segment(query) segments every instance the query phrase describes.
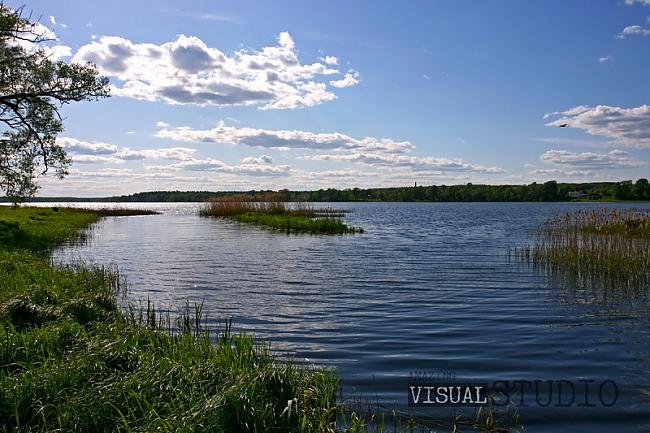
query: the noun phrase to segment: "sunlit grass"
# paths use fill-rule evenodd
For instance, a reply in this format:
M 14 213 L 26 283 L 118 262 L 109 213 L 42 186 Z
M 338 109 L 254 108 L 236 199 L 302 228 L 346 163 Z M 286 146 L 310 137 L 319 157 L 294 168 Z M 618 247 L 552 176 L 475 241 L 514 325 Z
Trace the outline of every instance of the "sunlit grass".
M 6 206 L 0 206 L 0 247 L 16 249 L 27 249 L 33 251 L 45 251 L 75 236 L 81 228 L 86 227 L 95 222 L 100 218 L 97 214 L 68 209 L 58 209 L 31 207 L 14 208 Z
M 119 207 L 106 207 L 104 208 L 99 208 L 95 209 L 89 208 L 64 208 L 69 210 L 87 213 L 92 213 L 102 217 L 134 216 L 141 216 L 156 215 L 160 214 L 160 212 L 148 209 L 123 208 Z
M 320 234 L 329 234 L 362 233 L 362 229 L 348 226 L 336 218 L 327 217 L 319 218 L 311 218 L 299 216 L 268 214 L 260 212 L 247 212 L 230 217 L 234 220 L 245 223 L 252 223 L 282 231 L 289 232 L 300 232 Z
M 321 234 L 345 234 L 364 233 L 362 228 L 348 226 L 342 222 L 341 217 L 345 215 L 345 211 L 331 208 L 316 209 L 303 203 L 293 203 L 290 207 L 282 201 L 280 194 L 269 193 L 262 195 L 233 195 L 212 200 L 205 208 L 200 211 L 200 216 L 226 218 L 245 223 L 251 223 L 281 231 Z
M 44 252 L 57 245 L 79 235 L 79 230 L 88 226 L 105 216 L 155 215 L 156 211 L 118 208 L 88 209 L 57 207 L 25 207 L 15 208 L 7 206 L 0 206 L 0 247 L 16 249 L 25 249 Z
M 14 317 L 3 311 L 1 330 L 4 342 L 0 347 L 0 417 L 4 431 L 63 431 L 104 432 L 127 431 L 249 431 L 323 432 L 334 431 L 338 380 L 331 372 L 308 368 L 292 362 L 278 363 L 267 347 L 246 335 L 233 333 L 227 325 L 219 335 L 211 335 L 199 326 L 174 332 L 153 325 L 158 320 L 145 314 L 143 322 L 118 313 L 114 304 L 98 302 L 88 295 L 82 299 L 102 314 L 95 317 L 49 316 L 38 322 L 30 318 L 31 323 L 16 324 Z M 40 302 L 40 309 L 58 309 L 56 304 Z M 38 297 L 30 297 L 27 302 L 32 306 Z
M 650 212 L 636 209 L 618 210 L 612 210 L 604 209 L 600 211 L 582 212 L 573 216 L 577 220 L 571 223 L 581 228 L 581 231 L 601 234 L 616 235 L 621 235 L 629 237 L 635 237 L 650 238 Z

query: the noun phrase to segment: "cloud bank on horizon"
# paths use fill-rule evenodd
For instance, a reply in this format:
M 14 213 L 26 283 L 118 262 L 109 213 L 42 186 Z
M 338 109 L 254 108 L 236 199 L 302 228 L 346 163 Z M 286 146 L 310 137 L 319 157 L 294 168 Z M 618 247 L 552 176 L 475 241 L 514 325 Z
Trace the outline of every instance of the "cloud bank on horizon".
M 650 62 L 638 56 L 650 46 L 650 0 L 625 0 L 623 4 L 612 4 L 626 19 L 609 23 L 616 30 L 592 29 L 602 40 L 591 42 L 590 50 L 599 54 L 585 59 L 579 79 L 590 81 L 582 90 L 578 81 L 567 85 L 556 79 L 528 81 L 524 73 L 529 58 L 513 59 L 520 54 L 500 38 L 510 59 L 471 52 L 483 45 L 479 34 L 466 46 L 451 31 L 438 41 L 435 27 L 416 49 L 412 43 L 418 23 L 400 29 L 401 34 L 388 42 L 350 37 L 341 26 L 326 34 L 316 19 L 316 30 L 305 29 L 299 16 L 280 25 L 282 11 L 270 11 L 264 26 L 242 10 L 177 11 L 149 9 L 150 21 L 139 30 L 105 20 L 68 11 L 62 17 L 53 5 L 37 1 L 30 6 L 49 19 L 38 26 L 50 40 L 43 47 L 54 60 L 94 63 L 111 81 L 112 98 L 102 108 L 91 106 L 69 112 L 66 134 L 56 140 L 74 160 L 69 177 L 63 181 L 44 179 L 43 195 L 91 195 L 118 194 L 155 189 L 294 189 L 362 187 L 477 182 L 502 183 L 616 180 L 646 177 L 650 148 L 650 106 L 643 97 L 650 72 Z M 549 92 L 528 103 L 507 90 L 506 85 Z M 491 61 L 509 64 L 516 79 L 488 75 Z M 545 60 L 568 76 L 567 59 L 558 55 Z M 635 83 L 618 88 L 613 85 L 594 92 L 600 83 L 614 81 L 615 76 Z M 506 103 L 489 103 L 491 87 L 502 89 L 496 100 Z M 459 19 L 466 12 L 460 5 L 451 8 Z M 350 16 L 361 16 L 358 4 L 349 11 Z M 215 30 L 215 24 L 236 31 Z M 550 90 L 558 85 L 567 95 Z M 178 28 L 168 23 L 171 18 L 178 20 Z M 496 14 L 485 19 L 490 22 L 500 19 Z M 258 39 L 257 49 L 246 45 Z M 422 16 L 436 16 L 432 8 Z M 551 46 L 537 49 L 545 55 Z M 104 120 L 105 128 L 99 127 L 98 117 Z

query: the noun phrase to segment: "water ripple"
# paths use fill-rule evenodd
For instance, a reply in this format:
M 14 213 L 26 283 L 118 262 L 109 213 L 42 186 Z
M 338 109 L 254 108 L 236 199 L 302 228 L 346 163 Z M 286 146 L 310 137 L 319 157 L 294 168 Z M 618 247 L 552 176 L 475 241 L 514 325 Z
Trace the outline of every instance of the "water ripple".
M 556 287 L 543 276 L 506 260 L 507 249 L 527 241 L 530 231 L 544 219 L 578 204 L 431 204 L 361 203 L 328 205 L 354 210 L 345 219 L 368 232 L 357 236 L 321 236 L 285 235 L 236 223 L 196 217 L 199 204 L 136 204 L 161 210 L 164 215 L 142 218 L 107 218 L 95 227 L 87 245 L 69 245 L 54 252 L 56 261 L 84 260 L 90 263 L 116 263 L 129 280 L 128 300 L 145 302 L 150 299 L 162 307 L 202 301 L 214 328 L 225 318 L 234 317 L 236 326 L 265 338 L 279 352 L 339 368 L 344 386 L 383 404 L 405 408 L 408 372 L 420 370 L 454 370 L 458 378 L 485 379 L 611 379 L 636 390 L 614 407 L 598 411 L 581 411 L 577 408 L 521 410 L 527 431 L 610 431 L 604 425 L 616 426 L 611 431 L 647 431 L 649 393 L 642 393 L 650 371 L 650 310 L 647 297 L 628 298 Z

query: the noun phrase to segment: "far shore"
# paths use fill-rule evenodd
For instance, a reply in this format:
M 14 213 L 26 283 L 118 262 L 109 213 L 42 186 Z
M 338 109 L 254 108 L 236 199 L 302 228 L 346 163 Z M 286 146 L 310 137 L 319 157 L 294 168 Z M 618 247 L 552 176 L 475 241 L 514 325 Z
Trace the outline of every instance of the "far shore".
M 294 190 L 282 189 L 277 191 L 265 190 L 233 191 L 151 191 L 125 195 L 102 197 L 75 197 L 71 196 L 55 197 L 36 197 L 26 198 L 24 202 L 108 202 L 112 203 L 145 202 L 204 202 L 216 199 L 222 199 L 243 194 L 260 197 L 270 193 L 278 195 L 283 202 L 301 202 L 306 203 L 329 202 L 511 202 L 586 202 L 591 203 L 608 202 L 629 202 L 633 203 L 650 201 L 650 185 L 647 179 L 643 178 L 634 182 L 629 180 L 616 182 L 568 183 L 553 181 L 523 185 L 493 185 L 468 183 L 461 185 L 420 185 L 378 188 L 358 188 L 306 190 Z M 0 202 L 9 200 L 1 197 Z

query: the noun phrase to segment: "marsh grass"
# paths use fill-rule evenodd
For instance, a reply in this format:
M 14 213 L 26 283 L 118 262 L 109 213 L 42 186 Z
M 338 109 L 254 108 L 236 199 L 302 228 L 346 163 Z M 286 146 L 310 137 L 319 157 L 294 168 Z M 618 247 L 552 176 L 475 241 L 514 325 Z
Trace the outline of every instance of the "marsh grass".
M 339 410 L 339 425 L 345 433 L 406 433 L 461 432 L 506 433 L 518 431 L 523 431 L 518 409 L 514 404 L 505 402 L 498 396 L 491 396 L 487 403 L 463 410 L 453 410 L 453 414 L 438 412 L 440 416 L 419 416 L 385 407 L 376 402 L 362 401 L 359 397 L 345 399 Z
M 217 198 L 210 201 L 207 207 L 200 211 L 200 216 L 226 218 L 244 223 L 251 223 L 281 231 L 321 234 L 346 234 L 363 233 L 363 228 L 347 226 L 341 220 L 347 211 L 331 208 L 316 209 L 306 204 L 298 202 L 288 206 L 282 199 L 281 194 L 275 193 L 253 195 L 243 194 Z
M 601 209 L 592 211 L 578 210 L 560 215 L 546 221 L 536 233 L 534 243 L 530 246 L 516 249 L 510 253 L 520 262 L 528 264 L 548 272 L 556 282 L 573 287 L 602 287 L 623 290 L 647 289 L 650 284 L 650 213 L 636 209 L 622 210 Z
M 80 431 L 105 432 L 128 431 L 233 431 L 333 432 L 335 424 L 337 379 L 330 371 L 312 369 L 293 362 L 278 363 L 267 346 L 244 334 L 235 334 L 229 324 L 216 334 L 211 334 L 191 317 L 179 319 L 180 328 L 164 328 L 160 324 L 165 322 L 152 308 L 143 314 L 121 315 L 113 304 L 107 304 L 106 315 L 91 321 L 78 321 L 75 316 L 17 325 L 3 312 L 2 336 L 4 344 L 0 345 L 0 428 L 6 431 Z
M 97 215 L 100 217 L 108 217 L 131 216 L 142 216 L 159 215 L 160 212 L 148 209 L 144 209 L 122 208 L 117 207 L 115 208 L 108 207 L 104 208 L 100 208 L 96 209 L 88 208 L 62 208 L 67 209 L 74 211 L 85 213 L 92 213 Z
M 340 406 L 338 419 L 338 424 L 342 432 L 349 433 L 431 433 L 443 427 L 444 431 L 451 431 L 451 423 L 438 420 L 434 422 L 418 418 L 409 413 L 405 413 L 395 410 L 391 410 L 377 403 L 363 401 L 358 397 L 344 399 Z M 431 429 L 435 426 L 436 430 Z
M 600 211 L 586 211 L 576 212 L 572 215 L 564 216 L 569 219 L 569 223 L 580 228 L 584 232 L 608 235 L 620 235 L 631 238 L 650 238 L 650 212 L 638 209 L 614 210 L 603 209 Z

